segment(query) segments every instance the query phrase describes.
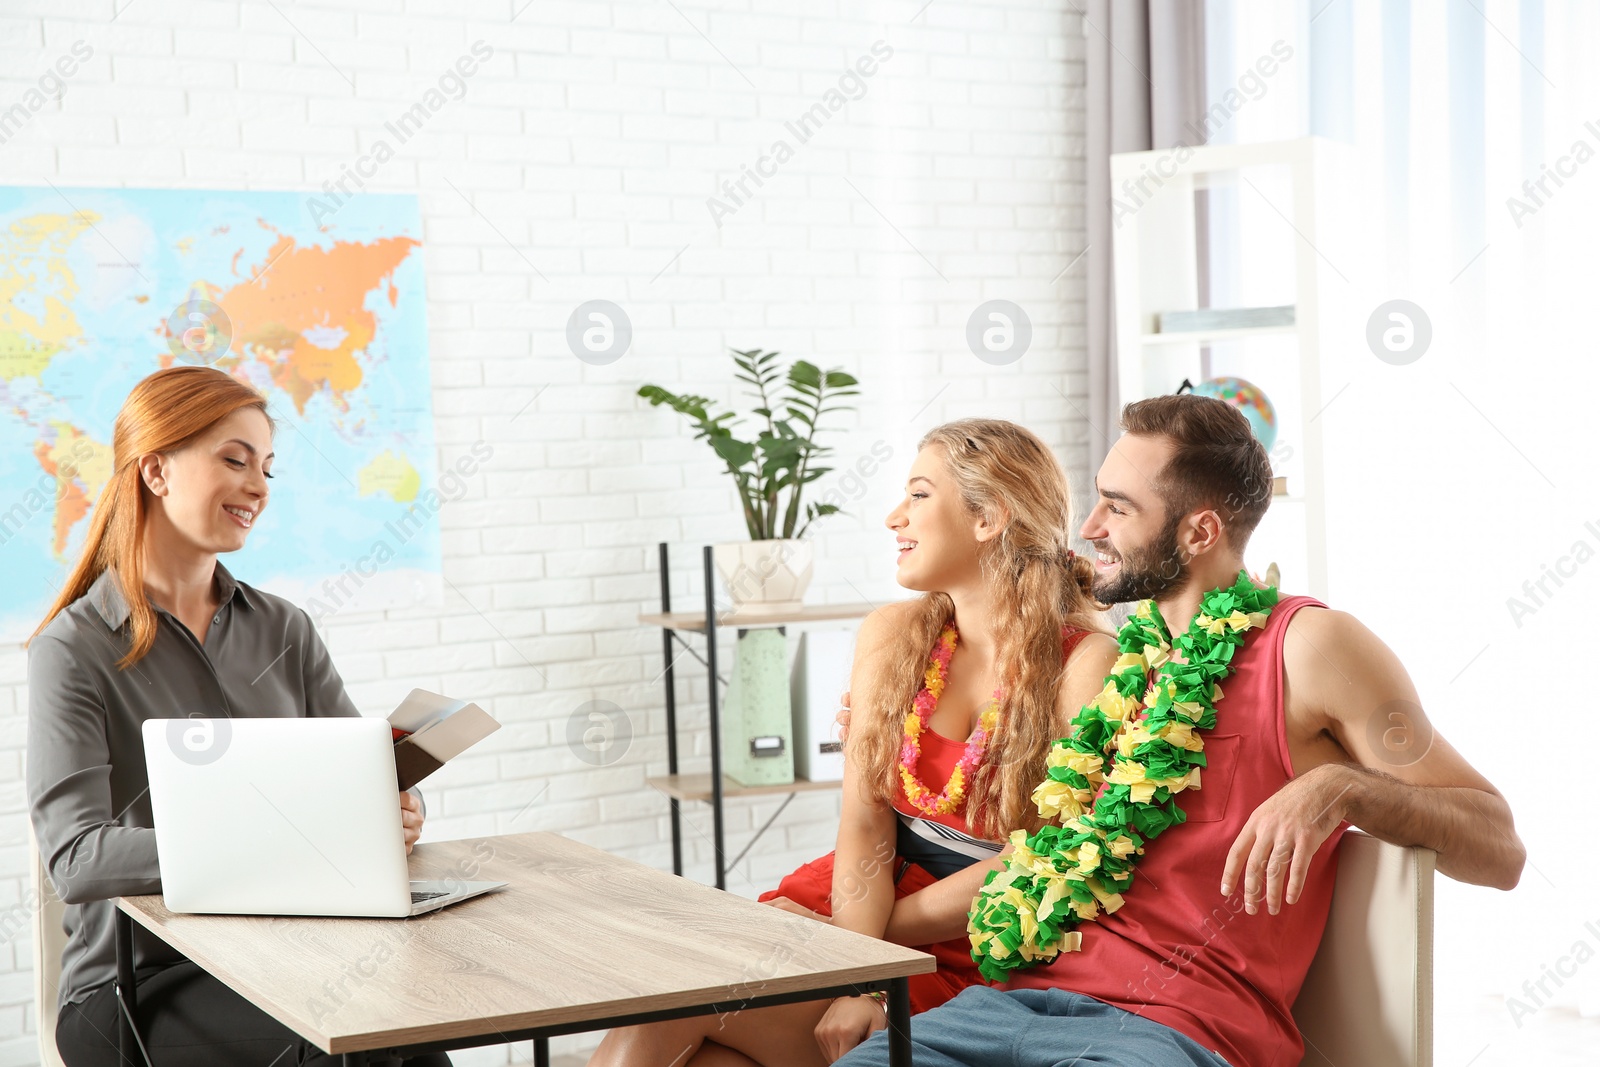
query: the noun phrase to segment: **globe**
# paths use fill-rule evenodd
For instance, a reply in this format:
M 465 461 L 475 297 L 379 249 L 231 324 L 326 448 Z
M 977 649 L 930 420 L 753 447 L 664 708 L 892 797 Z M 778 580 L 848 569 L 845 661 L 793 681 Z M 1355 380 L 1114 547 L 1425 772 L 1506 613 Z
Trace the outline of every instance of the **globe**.
M 1250 423 L 1254 434 L 1268 453 L 1272 451 L 1277 431 L 1277 422 L 1274 407 L 1263 391 L 1249 381 L 1234 376 L 1224 376 L 1205 380 L 1192 388 L 1194 394 L 1224 401 L 1237 407 Z

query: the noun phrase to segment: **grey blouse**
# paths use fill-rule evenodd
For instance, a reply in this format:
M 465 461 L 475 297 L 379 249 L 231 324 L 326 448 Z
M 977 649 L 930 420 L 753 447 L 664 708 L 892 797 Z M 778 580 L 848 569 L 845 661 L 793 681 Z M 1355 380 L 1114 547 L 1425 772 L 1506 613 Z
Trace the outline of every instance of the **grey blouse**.
M 32 641 L 28 653 L 28 724 L 26 781 L 32 822 L 44 864 L 67 907 L 64 924 L 68 936 L 58 1003 L 78 1002 L 115 975 L 112 897 L 162 891 L 140 725 L 149 718 L 350 716 L 359 715 L 307 614 L 292 603 L 239 582 L 218 562 L 214 581 L 221 600 L 203 647 L 183 624 L 158 606 L 158 634 L 149 653 L 125 672 L 115 666 L 130 646 L 129 610 L 112 572 L 103 573 L 84 596 L 65 609 Z M 181 963 L 183 957 L 134 923 L 135 968 Z

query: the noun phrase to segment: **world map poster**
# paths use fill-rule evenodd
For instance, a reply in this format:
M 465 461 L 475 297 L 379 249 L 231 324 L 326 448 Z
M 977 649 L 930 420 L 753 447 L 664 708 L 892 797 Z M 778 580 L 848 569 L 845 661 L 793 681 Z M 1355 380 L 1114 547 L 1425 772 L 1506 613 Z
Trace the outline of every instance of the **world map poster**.
M 301 604 L 319 621 L 331 614 L 440 603 L 442 582 L 420 216 L 415 196 L 359 195 L 313 226 L 304 194 L 281 192 L 0 187 L 0 641 L 22 641 L 34 630 L 81 550 L 91 510 L 111 472 L 113 420 L 133 385 L 157 369 L 185 363 L 207 363 L 263 392 L 276 426 L 270 500 L 243 551 L 221 558 L 236 577 Z

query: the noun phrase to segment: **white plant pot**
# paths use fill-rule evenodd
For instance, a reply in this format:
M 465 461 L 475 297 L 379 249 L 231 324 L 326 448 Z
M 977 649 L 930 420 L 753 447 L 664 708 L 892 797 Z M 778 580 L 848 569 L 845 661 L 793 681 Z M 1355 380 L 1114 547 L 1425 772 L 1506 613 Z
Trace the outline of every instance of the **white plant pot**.
M 749 615 L 775 615 L 797 611 L 802 605 L 803 597 L 812 576 L 813 542 L 805 539 L 770 539 L 713 545 L 713 560 L 738 613 Z

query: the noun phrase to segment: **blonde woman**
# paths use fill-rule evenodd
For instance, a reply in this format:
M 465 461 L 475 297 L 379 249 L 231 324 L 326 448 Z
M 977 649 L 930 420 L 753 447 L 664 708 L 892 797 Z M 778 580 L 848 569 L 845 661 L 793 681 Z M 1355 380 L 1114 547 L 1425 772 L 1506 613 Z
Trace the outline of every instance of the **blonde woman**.
M 1082 705 L 1098 692 L 1118 653 L 1089 591 L 1094 569 L 1069 549 L 1071 522 L 1067 483 L 1055 457 L 1033 433 L 1007 421 L 971 418 L 940 426 L 923 437 L 901 501 L 885 520 L 895 537 L 898 584 L 923 595 L 877 610 L 860 627 L 851 677 L 853 720 L 847 737 L 841 823 L 835 852 L 797 870 L 761 899 L 839 927 L 927 950 L 939 959 L 939 971 L 910 979 L 912 1011 L 927 1011 L 980 981 L 965 935 L 966 912 L 989 870 L 998 868 L 1009 830 L 1039 825 L 1031 791 L 1046 776 L 1046 753 Z M 612 1030 L 589 1066 L 814 1067 L 832 1062 L 887 1023 L 882 1004 L 872 997 L 847 997 Z

